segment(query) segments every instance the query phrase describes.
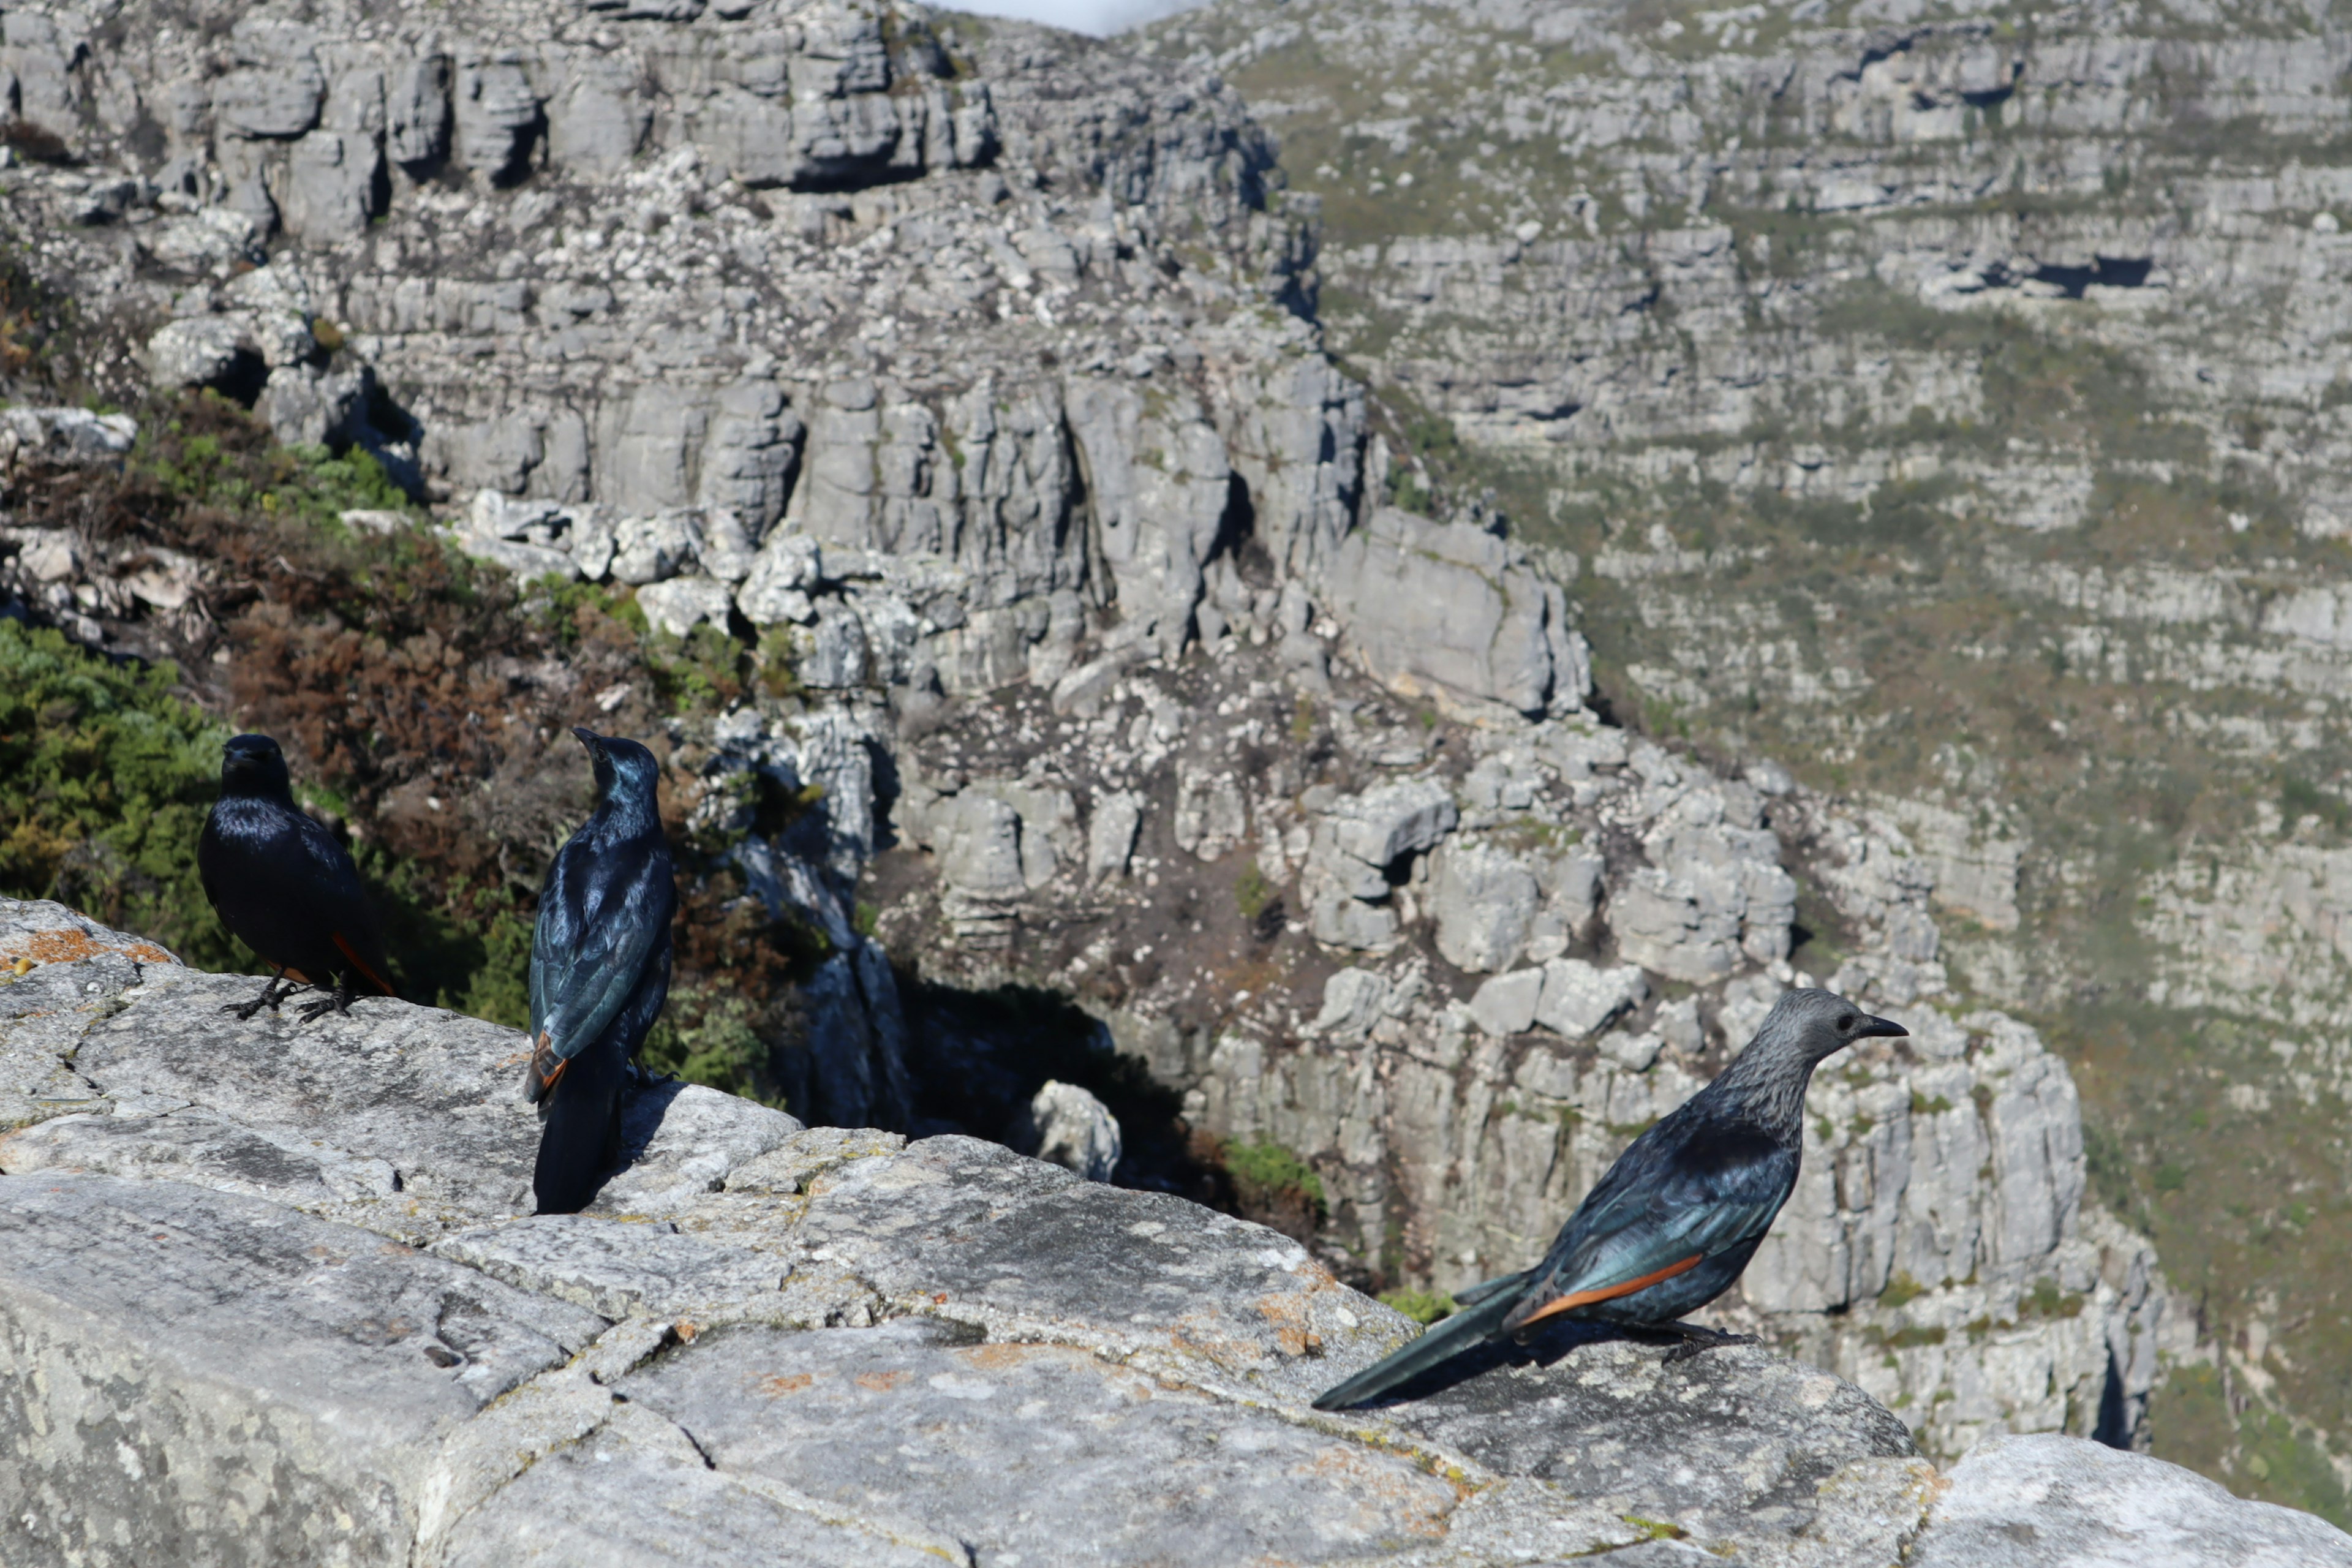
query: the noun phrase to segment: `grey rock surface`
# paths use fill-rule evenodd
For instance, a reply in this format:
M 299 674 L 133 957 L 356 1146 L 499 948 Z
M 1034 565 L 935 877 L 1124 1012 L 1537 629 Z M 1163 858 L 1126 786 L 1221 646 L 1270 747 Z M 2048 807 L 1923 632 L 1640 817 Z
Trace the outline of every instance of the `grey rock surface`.
M 138 3 L 96 31 L 39 5 L 7 13 L 18 100 L 73 131 L 89 172 L 24 169 L 0 201 L 42 265 L 79 276 L 142 331 L 173 385 L 267 370 L 267 408 L 289 435 L 329 429 L 366 370 L 415 424 L 413 439 L 349 429 L 437 500 L 461 546 L 523 576 L 572 575 L 628 590 L 669 635 L 741 616 L 792 658 L 808 697 L 709 718 L 711 800 L 757 776 L 824 799 L 793 843 L 746 842 L 745 869 L 773 914 L 808 918 L 835 947 L 803 994 L 817 1047 L 792 1101 L 814 1120 L 910 1125 L 905 1024 L 880 940 L 898 931 L 945 976 L 1085 991 L 1206 1131 L 1297 1152 L 1330 1194 L 1318 1251 L 1430 1286 L 1524 1266 L 1627 1135 L 1696 1089 L 1787 984 L 1800 870 L 1853 929 L 1838 983 L 1885 1009 L 1948 1004 L 1970 1021 L 1932 1058 L 1874 1055 L 1819 1096 L 1807 1184 L 1738 1313 L 1901 1406 L 1939 1457 L 2000 1427 L 2088 1432 L 2112 1405 L 2140 1433 L 2166 1309 L 2152 1251 L 2084 1201 L 2073 1085 L 2033 1037 L 1953 995 L 1931 907 L 2014 919 L 2017 864 L 1955 814 L 1832 809 L 1759 764 L 1723 778 L 1581 714 L 1587 668 L 1564 594 L 1580 563 L 1386 505 L 1392 459 L 1312 321 L 1316 273 L 1416 268 L 1472 320 L 1515 322 L 1522 293 L 1604 322 L 1621 377 L 1556 398 L 1549 365 L 1456 416 L 1498 426 L 1577 402 L 1642 444 L 1680 431 L 1712 454 L 1780 366 L 1726 365 L 1702 407 L 1629 306 L 1660 289 L 1728 313 L 1738 247 L 1693 230 L 1615 294 L 1571 279 L 1630 266 L 1605 237 L 1412 242 L 1389 258 L 1319 253 L 1273 169 L 1273 144 L 1207 59 L 1176 70 L 1035 28 L 844 5 L 573 8 L 504 0 L 449 18 L 198 7 L 222 42 Z M 85 1079 L 36 1048 L 0 1095 L 27 1164 L 164 1174 L 236 1193 L 391 1213 L 419 1245 L 517 1210 L 523 1166 L 467 1152 L 514 1121 L 456 1023 L 427 1033 L 419 1072 L 369 1004 L 321 1033 L 410 1088 L 461 1080 L 446 1138 L 384 1134 L 353 1107 L 318 1111 L 346 1067 L 306 1058 L 286 1084 L 261 1070 L 295 1034 L 212 1033 L 235 1066 L 221 1086 L 168 1074 L 99 1110 L 147 1058 L 100 1035 Z M 51 529 L 0 533 L 0 587 L 89 641 L 108 615 L 160 616 L 188 584 Z M 676 1217 L 791 1145 L 779 1123 L 730 1111 L 715 1169 L 677 1139 L 612 1184 L 606 1212 Z M 2272 935 L 2215 943 L 2236 985 L 2259 990 L 2343 872 L 2316 847 L 2282 844 L 2283 872 L 2226 900 Z M 1875 59 L 1867 90 L 1803 75 L 1815 107 L 1852 91 L 1892 117 L 1954 32 Z M 1648 72 L 1606 110 L 1544 103 L 1591 139 L 1639 138 L 1679 68 Z M 1591 564 L 1599 581 L 1667 581 L 1731 563 L 1628 536 Z M 850 922 L 854 882 L 892 840 L 921 867 L 871 942 Z M 2172 613 L 2227 599 L 2205 585 L 2080 579 L 2050 591 Z M 2333 647 L 2342 607 L 2317 588 L 2257 617 L 2297 649 Z M 1558 963 L 1642 972 L 1636 985 L 1543 1007 Z M 2188 879 L 2156 904 L 2167 930 L 2240 928 Z M 1601 223 L 1685 209 L 1632 186 L 1562 205 Z M 98 173 L 135 183 L 107 225 L 76 226 Z M 1360 965 L 1354 1003 L 1315 1029 L 1337 963 Z M 2022 1310 L 2043 1279 L 2081 1310 L 2053 1320 Z M 1907 417 L 1914 381 L 1892 355 L 1887 407 Z M 1962 89 L 1931 70 L 1918 89 L 1948 112 Z M 10 1038 L 76 1029 L 69 1009 Z M 1900 1274 L 1925 1294 L 1879 1304 Z
M 1410 696 L 1465 699 L 1538 717 L 1555 708 L 1580 710 L 1590 683 L 1589 660 L 1580 637 L 1566 624 L 1565 600 L 1559 586 L 1528 563 L 1524 551 L 1468 524 L 1442 525 L 1393 508 L 1378 510 L 1339 545 L 1327 578 L 1331 608 L 1348 627 L 1356 656 L 1376 678 Z
M 1989 1439 L 1954 1468 L 1909 1562 L 1925 1568 L 2330 1568 L 2352 1563 L 2352 1538 L 2304 1512 L 2235 1498 L 2204 1477 L 2153 1458 L 2039 1436 Z
M 501 1053 L 518 1036 L 388 1000 L 310 1033 L 218 1018 L 224 984 L 50 905 L 8 905 L 13 934 L 58 937 L 57 954 L 2 990 L 12 1090 L 42 1056 L 69 1073 L 95 1067 L 89 1099 L 0 1141 L 0 1481 L 28 1563 L 149 1561 L 163 1542 L 216 1562 L 531 1563 L 585 1549 L 595 1562 L 898 1561 L 913 1552 L 970 1563 L 1050 1555 L 1074 1539 L 1103 1561 L 1505 1562 L 1510 1538 L 1585 1552 L 1675 1528 L 1732 1560 L 1786 1561 L 1856 1488 L 1917 1524 L 1919 1467 L 1902 1425 L 1852 1386 L 1755 1350 L 1664 1370 L 1650 1346 L 1549 1341 L 1416 1404 L 1325 1419 L 1305 1409 L 1315 1392 L 1394 1345 L 1410 1325 L 1341 1285 L 1288 1238 L 1163 1195 L 1118 1190 L 974 1140 L 794 1130 L 773 1111 L 709 1108 L 686 1161 L 732 1149 L 705 1184 L 612 1182 L 597 1214 L 519 1219 L 508 1178 L 532 1142 Z M 407 1190 L 349 1194 L 250 1155 L 254 1146 L 292 1144 L 291 1112 L 320 1148 L 357 1144 L 439 1194 L 430 1253 Z M 189 1099 L 207 1060 L 224 1068 L 205 1106 Z M 291 1087 L 280 1097 L 257 1079 L 265 1058 Z M 74 1017 L 16 1003 L 79 998 Z M 663 1138 L 631 1136 L 659 1164 Z

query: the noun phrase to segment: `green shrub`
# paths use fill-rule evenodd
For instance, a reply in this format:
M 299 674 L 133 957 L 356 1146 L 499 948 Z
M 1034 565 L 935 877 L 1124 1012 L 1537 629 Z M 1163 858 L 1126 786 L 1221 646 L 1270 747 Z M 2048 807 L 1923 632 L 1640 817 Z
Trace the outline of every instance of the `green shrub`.
M 0 891 L 16 898 L 60 898 L 102 922 L 149 935 L 194 963 L 218 970 L 245 966 L 205 900 L 194 862 L 196 839 L 217 787 L 218 749 L 226 729 L 173 695 L 176 669 L 121 665 L 79 647 L 57 631 L 0 619 Z
M 1453 1314 L 1458 1308 L 1451 1295 L 1442 1292 L 1399 1289 L 1381 1292 L 1378 1300 L 1424 1326 L 1432 1325 Z
M 1254 858 L 1247 866 L 1237 881 L 1235 892 L 1237 908 L 1244 920 L 1255 921 L 1278 894 L 1276 888 L 1265 876 Z
M 1271 1141 L 1253 1143 L 1229 1143 L 1221 1151 L 1221 1162 L 1246 1205 L 1286 1193 L 1297 1193 L 1310 1202 L 1319 1218 L 1326 1205 L 1325 1191 L 1318 1174 L 1294 1152 Z

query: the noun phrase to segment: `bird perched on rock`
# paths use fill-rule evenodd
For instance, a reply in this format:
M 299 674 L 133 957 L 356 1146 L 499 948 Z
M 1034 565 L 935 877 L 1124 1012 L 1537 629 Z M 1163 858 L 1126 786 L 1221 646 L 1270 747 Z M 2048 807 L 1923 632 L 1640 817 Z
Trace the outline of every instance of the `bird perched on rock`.
M 1748 1339 L 1676 1321 L 1717 1298 L 1738 1279 L 1792 1190 L 1799 1173 L 1804 1097 L 1816 1065 L 1860 1038 L 1908 1033 L 1824 989 L 1787 992 L 1776 1004 L 1744 1052 L 1710 1084 L 1634 1141 L 1588 1194 L 1535 1268 L 1479 1283 L 1456 1296 L 1462 1310 L 1412 1342 L 1318 1397 L 1317 1409 L 1340 1409 L 1379 1396 L 1474 1343 L 1507 1335 L 1523 1340 L 1546 1321 L 1564 1316 L 1675 1336 L 1667 1362 Z
M 542 889 L 530 967 L 531 1058 L 526 1077 L 526 1098 L 541 1106 L 542 1132 L 533 1180 L 540 1214 L 577 1213 L 592 1198 L 618 1150 L 621 1101 L 634 1057 L 667 1001 L 672 958 L 671 921 L 677 905 L 671 858 L 657 810 L 658 763 L 643 744 L 573 729 L 592 757 L 596 790 L 594 811 L 556 856 Z
M 350 855 L 326 827 L 298 807 L 291 794 L 288 765 L 278 743 L 267 734 L 240 734 L 225 742 L 220 795 L 201 832 L 196 858 L 204 890 L 226 927 L 277 971 L 257 998 L 223 1009 L 246 1019 L 309 984 L 333 994 L 299 1010 L 306 1022 L 330 1010 L 347 1011 L 362 980 L 374 991 L 393 995 L 381 927 Z

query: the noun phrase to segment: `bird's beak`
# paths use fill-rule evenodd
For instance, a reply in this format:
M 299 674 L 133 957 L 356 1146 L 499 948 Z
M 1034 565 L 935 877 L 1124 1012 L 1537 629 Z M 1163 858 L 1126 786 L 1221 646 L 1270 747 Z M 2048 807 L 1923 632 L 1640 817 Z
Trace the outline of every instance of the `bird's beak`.
M 1909 1032 L 1905 1026 L 1892 1020 L 1871 1016 L 1856 1032 L 1856 1037 L 1907 1037 Z
M 583 746 L 593 753 L 601 748 L 603 738 L 584 726 L 574 726 L 572 731 Z

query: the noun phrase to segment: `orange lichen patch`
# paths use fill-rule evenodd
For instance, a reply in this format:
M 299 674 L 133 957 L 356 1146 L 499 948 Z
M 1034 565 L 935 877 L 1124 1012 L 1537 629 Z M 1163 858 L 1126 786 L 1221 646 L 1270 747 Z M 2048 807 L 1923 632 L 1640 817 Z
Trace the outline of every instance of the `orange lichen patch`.
M 1275 1331 L 1277 1349 L 1284 1356 L 1294 1357 L 1321 1352 L 1321 1340 L 1307 1325 L 1307 1297 L 1304 1294 L 1285 1291 L 1260 1298 L 1252 1305 Z
M 35 932 L 0 947 L 0 961 L 13 961 L 11 965 L 19 975 L 37 965 L 83 961 L 107 952 L 116 952 L 142 963 L 177 963 L 177 960 L 166 951 L 152 943 L 137 940 L 119 949 L 102 942 L 83 930 L 55 930 Z
M 761 1392 L 772 1396 L 781 1396 L 799 1392 L 812 1385 L 814 1380 L 812 1374 L 798 1373 L 772 1376 L 761 1380 L 758 1386 Z M 857 1381 L 862 1384 L 866 1383 L 866 1377 L 860 1377 Z M 902 1378 L 907 1374 L 895 1374 Z
M 1234 1333 L 1232 1321 L 1220 1311 L 1186 1313 L 1171 1328 L 1169 1335 L 1172 1348 L 1201 1355 L 1222 1366 L 1240 1371 L 1263 1364 L 1267 1357 L 1263 1342 Z M 1302 1329 L 1298 1353 L 1305 1352 Z
M 910 1373 L 902 1370 L 863 1373 L 856 1375 L 853 1381 L 860 1388 L 877 1393 L 889 1393 L 908 1380 Z M 798 1381 L 803 1384 L 810 1380 L 803 1374 Z M 772 1382 L 783 1380 L 772 1378 Z
M 1290 1474 L 1303 1479 L 1310 1478 L 1355 1500 L 1361 1519 L 1428 1538 L 1444 1537 L 1449 1531 L 1448 1520 L 1454 1507 L 1476 1491 L 1455 1476 L 1442 1475 L 1429 1469 L 1402 1470 L 1349 1445 L 1334 1445 L 1318 1450 L 1312 1458 L 1288 1468 Z M 1434 1479 L 1443 1489 L 1427 1484 Z
M 673 1327 L 673 1332 L 679 1342 L 690 1343 L 697 1338 L 699 1331 L 698 1327 L 689 1320 L 680 1320 Z
M 1017 1344 L 992 1343 L 972 1347 L 961 1352 L 961 1358 L 979 1370 L 1000 1371 L 1017 1366 L 1029 1360 L 1033 1353 L 1033 1347 Z

